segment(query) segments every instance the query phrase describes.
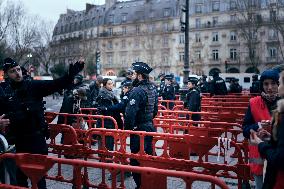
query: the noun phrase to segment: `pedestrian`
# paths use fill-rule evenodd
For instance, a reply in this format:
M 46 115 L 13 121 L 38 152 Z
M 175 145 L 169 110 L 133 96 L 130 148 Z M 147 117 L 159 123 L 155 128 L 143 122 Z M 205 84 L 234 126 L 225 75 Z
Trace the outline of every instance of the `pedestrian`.
M 71 84 L 76 74 L 78 74 L 84 68 L 84 61 L 82 60 L 70 65 L 67 74 L 61 78 L 49 81 L 29 80 L 24 80 L 20 66 L 11 58 L 6 58 L 4 61 L 3 70 L 8 82 L 3 90 L 4 94 L 3 95 L 4 101 L 3 108 L 5 111 L 5 116 L 10 122 L 6 136 L 9 143 L 11 144 L 15 144 L 17 153 L 27 153 L 48 155 L 48 150 L 46 140 L 49 136 L 48 128 L 44 116 L 44 108 L 43 97 L 47 96 L 66 87 L 69 84 Z M 27 176 L 19 169 L 17 169 L 17 185 L 19 186 L 28 187 Z M 38 189 L 46 189 L 46 182 L 44 177 L 37 183 Z
M 112 106 L 119 103 L 118 99 L 113 92 L 113 81 L 109 78 L 104 78 L 103 81 L 103 87 L 101 88 L 97 97 L 95 106 L 100 110 L 111 107 Z M 121 129 L 123 128 L 123 123 L 119 112 L 103 111 L 99 111 L 99 114 L 106 116 L 110 116 L 114 118 L 118 124 L 118 128 Z M 113 151 L 114 143 L 114 138 L 110 136 L 106 136 L 106 148 L 109 150 Z M 104 128 L 111 129 L 115 129 L 115 126 L 112 120 L 106 119 L 104 121 Z M 97 124 L 96 124 L 98 128 L 102 127 L 102 120 L 98 118 Z
M 158 90 L 159 94 L 158 92 L 159 96 L 162 96 L 162 93 L 164 89 L 165 85 L 165 74 L 164 73 L 160 73 L 158 76 L 159 79 L 160 77 L 160 84 Z
M 206 75 L 202 75 L 202 78 L 199 84 L 198 85 L 199 88 L 201 93 L 209 93 L 210 91 L 209 83 L 207 81 L 207 76 Z
M 152 132 L 157 132 L 153 124 L 153 118 L 157 115 L 158 111 L 158 95 L 155 87 L 149 80 L 149 74 L 152 70 L 152 68 L 148 66 L 148 64 L 141 62 L 136 62 L 132 64 L 134 72 L 134 78 L 133 85 L 134 87 L 131 92 L 129 97 L 129 101 L 127 104 L 125 114 L 125 130 L 141 131 Z M 136 135 L 130 135 L 130 148 L 132 153 L 138 153 L 140 149 L 140 136 Z M 150 136 L 146 136 L 144 140 L 144 149 L 147 154 L 151 155 L 153 154 L 152 147 L 152 142 L 153 138 Z M 132 173 L 135 182 L 137 186 L 136 188 L 140 188 L 141 184 L 141 175 L 137 173 Z M 135 159 L 130 159 L 130 164 L 134 166 L 140 166 L 139 162 Z
M 242 88 L 238 82 L 239 82 L 239 79 L 235 78 L 234 78 L 230 80 L 232 81 L 231 82 L 229 88 L 229 92 L 232 93 L 241 93 L 242 92 Z
M 284 180 L 283 182 L 284 174 L 284 163 L 283 165 L 284 156 L 284 100 L 282 99 L 277 102 L 277 109 L 273 112 L 272 127 L 272 134 L 263 129 L 257 132 L 253 130 L 251 132 L 251 139 L 250 137 L 251 142 L 258 146 L 258 149 L 262 157 L 267 160 L 267 164 L 264 182 L 262 189 L 284 189 Z M 284 71 L 280 75 L 278 91 L 280 96 L 283 98 L 284 96 Z
M 91 82 L 90 86 L 89 87 L 89 93 L 87 94 L 88 100 L 93 108 L 94 105 L 96 100 L 96 99 L 99 93 L 99 91 L 103 82 L 103 77 L 101 76 L 97 76 L 95 81 Z
M 166 75 L 165 78 L 165 84 L 164 88 L 162 92 L 162 98 L 163 100 L 174 101 L 175 99 L 175 89 L 172 82 L 173 82 L 173 77 L 174 79 L 173 75 Z M 163 102 L 162 105 L 164 106 L 168 109 L 172 110 L 174 106 L 174 102 Z
M 188 108 L 188 111 L 195 112 L 200 112 L 201 110 L 201 97 L 200 93 L 197 88 L 198 79 L 194 77 L 189 77 L 188 80 L 188 86 L 189 90 L 187 94 L 186 95 L 186 100 L 185 107 Z M 196 121 L 200 121 L 201 117 L 200 114 L 192 114 L 191 119 L 191 120 Z M 187 119 L 190 119 L 189 115 L 188 117 L 187 115 Z
M 279 73 L 274 70 L 266 70 L 261 74 L 260 83 L 261 91 L 261 95 L 250 99 L 249 105 L 243 122 L 243 134 L 245 138 L 250 139 L 251 130 L 254 130 L 255 132 L 259 132 L 271 130 L 271 116 L 273 111 L 276 107 L 276 104 L 279 99 L 278 94 L 278 87 Z M 256 189 L 261 189 L 263 184 L 263 165 L 264 161 L 260 155 L 258 149 L 257 145 L 250 143 L 249 146 L 249 163 L 251 170 L 253 176 L 256 184 Z
M 210 91 L 211 96 L 216 95 L 226 95 L 228 94 L 226 85 L 224 79 L 222 79 L 219 75 L 219 71 L 218 73 L 217 71 L 213 73 L 213 80 L 211 82 L 211 93 Z

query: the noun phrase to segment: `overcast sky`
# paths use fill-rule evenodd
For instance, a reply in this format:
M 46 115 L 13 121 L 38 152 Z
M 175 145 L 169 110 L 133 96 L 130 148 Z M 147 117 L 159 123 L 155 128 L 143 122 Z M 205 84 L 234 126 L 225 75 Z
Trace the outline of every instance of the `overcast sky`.
M 80 10 L 84 10 L 85 8 L 86 3 L 99 4 L 104 4 L 106 0 L 13 0 L 16 1 L 22 1 L 26 8 L 28 13 L 38 15 L 45 20 L 50 21 L 52 21 L 55 25 L 59 18 L 59 14 L 66 13 L 66 9 Z

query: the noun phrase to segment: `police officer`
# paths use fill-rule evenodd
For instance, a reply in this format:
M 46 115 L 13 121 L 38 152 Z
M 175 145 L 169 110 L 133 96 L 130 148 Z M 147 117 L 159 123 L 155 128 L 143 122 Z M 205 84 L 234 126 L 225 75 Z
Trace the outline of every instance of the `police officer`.
M 166 74 L 162 73 L 160 74 L 159 74 L 158 78 L 160 78 L 160 82 L 161 81 L 158 89 L 159 95 L 160 96 L 162 96 L 162 93 L 164 89 L 165 85 L 165 75 Z
M 130 69 L 128 69 L 127 74 L 125 80 L 121 82 L 121 86 L 122 86 L 126 83 L 129 82 L 127 83 L 132 82 L 133 71 Z M 123 98 L 124 96 L 123 90 L 122 92 L 121 90 L 120 98 Z
M 207 79 L 207 76 L 206 75 L 202 75 L 202 78 L 199 84 L 199 88 L 201 93 L 207 93 L 211 91 L 209 91 L 210 87 L 209 89 L 209 84 L 206 79 Z
M 258 75 L 256 74 L 252 76 L 252 86 L 250 88 L 250 93 L 254 93 L 259 94 L 261 92 L 260 87 L 260 81 L 258 79 Z
M 173 81 L 173 77 L 174 79 L 173 75 L 169 74 L 171 75 L 166 75 L 165 78 L 165 86 L 162 92 L 162 99 L 165 100 L 175 100 L 175 89 L 172 83 Z M 174 106 L 174 102 L 166 103 L 168 102 L 164 102 L 161 104 L 169 109 L 172 109 Z
M 189 90 L 186 96 L 186 102 L 185 106 L 187 107 L 189 111 L 196 112 L 200 112 L 201 110 L 201 98 L 200 93 L 197 88 L 198 79 L 194 77 L 189 77 L 188 80 L 188 86 Z M 191 118 L 194 121 L 200 121 L 200 114 L 193 114 Z M 189 120 L 189 117 L 188 118 Z
M 234 78 L 231 80 L 230 89 L 230 93 L 241 93 L 242 92 L 242 88 L 238 82 L 240 80 L 236 78 Z
M 226 95 L 228 94 L 226 85 L 224 80 L 219 76 L 219 72 L 214 72 L 213 77 L 213 79 L 211 83 L 211 93 L 210 91 L 211 96 L 214 95 Z
M 128 130 L 142 131 L 151 132 L 157 132 L 153 125 L 153 118 L 157 115 L 158 109 L 158 95 L 154 85 L 149 81 L 149 74 L 153 69 L 145 63 L 141 62 L 137 62 L 132 64 L 134 72 L 134 80 L 135 86 L 132 90 L 129 97 L 129 101 L 127 104 L 125 114 L 125 129 Z M 138 153 L 140 149 L 140 140 L 138 135 L 130 135 L 130 148 L 132 153 Z M 144 149 L 146 153 L 151 155 L 153 153 L 152 148 L 152 137 L 146 136 L 144 140 Z M 141 185 L 141 175 L 133 172 L 133 178 L 136 183 L 138 189 Z M 134 166 L 140 166 L 139 162 L 135 159 L 131 159 L 130 164 Z
M 70 65 L 68 73 L 64 77 L 50 81 L 28 80 L 24 80 L 20 66 L 11 58 L 6 58 L 4 61 L 3 70 L 6 78 L 7 78 L 3 96 L 1 97 L 5 99 L 4 103 L 5 118 L 10 120 L 10 125 L 8 126 L 7 137 L 8 141 L 15 144 L 17 153 L 22 153 L 41 154 L 48 155 L 48 150 L 46 140 L 49 137 L 47 124 L 44 117 L 44 108 L 43 97 L 47 96 L 66 87 L 67 85 L 72 83 L 75 75 L 82 71 L 84 64 L 83 60 Z M 19 186 L 28 187 L 27 178 L 19 168 L 17 171 L 17 183 Z M 39 189 L 46 189 L 46 182 L 44 178 L 37 183 Z

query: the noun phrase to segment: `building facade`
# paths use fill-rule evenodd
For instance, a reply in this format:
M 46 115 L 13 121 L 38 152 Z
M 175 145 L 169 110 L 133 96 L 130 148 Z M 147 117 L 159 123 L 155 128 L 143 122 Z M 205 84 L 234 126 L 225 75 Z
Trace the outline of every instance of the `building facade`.
M 93 64 L 96 64 L 95 57 L 96 52 L 100 52 L 100 62 L 98 66 L 102 75 L 119 75 L 123 70 L 127 70 L 134 61 L 143 61 L 149 63 L 154 69 L 153 73 L 156 77 L 160 72 L 173 73 L 178 76 L 183 76 L 184 54 L 184 35 L 180 30 L 181 8 L 185 0 L 137 0 L 122 2 L 114 0 L 106 0 L 105 5 L 95 5 L 87 4 L 85 10 L 79 11 L 67 10 L 67 14 L 62 14 L 55 27 L 51 44 L 52 50 L 52 63 L 68 64 L 82 56 Z M 216 70 L 222 72 L 248 72 L 261 71 L 277 64 L 283 60 L 282 51 L 283 43 L 282 36 L 275 26 L 275 16 L 282 19 L 282 2 L 270 2 L 266 0 L 189 0 L 190 5 L 189 16 L 189 38 L 190 46 L 189 51 L 190 69 L 193 74 L 208 74 Z M 245 2 L 242 6 L 241 1 L 250 3 L 248 9 Z

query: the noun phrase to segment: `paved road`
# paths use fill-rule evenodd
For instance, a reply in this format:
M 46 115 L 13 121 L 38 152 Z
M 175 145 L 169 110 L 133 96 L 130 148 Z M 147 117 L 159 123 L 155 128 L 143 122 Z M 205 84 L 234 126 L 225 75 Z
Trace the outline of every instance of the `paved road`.
M 59 99 L 54 99 L 50 96 L 45 98 L 46 102 L 46 110 L 49 111 L 53 111 L 58 112 L 61 106 L 62 101 L 62 97 L 59 97 Z M 173 189 L 185 188 L 185 184 L 184 183 L 181 179 L 173 178 L 168 178 L 167 182 L 168 188 Z M 88 171 L 91 182 L 97 183 L 101 181 L 101 171 L 97 169 L 93 169 L 91 170 L 89 169 Z M 61 183 L 52 181 L 48 181 L 48 188 L 55 189 L 63 189 L 72 188 L 72 184 Z M 63 176 L 65 176 L 69 178 L 72 178 L 72 173 L 73 171 L 71 167 L 67 166 L 63 166 L 62 168 Z M 195 182 L 192 188 L 201 189 L 207 189 L 211 188 L 208 183 L 196 182 Z M 130 189 L 135 188 L 135 184 L 132 178 L 132 177 L 125 179 L 125 186 Z M 230 184 L 229 188 L 237 188 L 236 184 L 235 186 L 235 181 L 233 181 L 226 179 L 226 181 Z M 57 171 L 57 167 L 54 167 L 49 173 L 49 175 L 55 175 Z M 211 161 L 217 161 L 215 157 L 214 157 L 208 159 Z M 157 155 L 158 155 L 163 152 L 159 151 L 158 150 Z M 219 150 L 216 148 L 212 150 L 215 151 Z M 112 182 L 110 181 L 106 181 L 110 184 Z M 161 142 L 158 146 L 162 146 Z M 109 175 L 109 173 L 107 173 L 107 178 Z M 60 139 L 61 138 L 56 139 L 59 141 Z M 94 146 L 95 149 L 98 146 Z M 192 160 L 195 157 L 191 157 Z

